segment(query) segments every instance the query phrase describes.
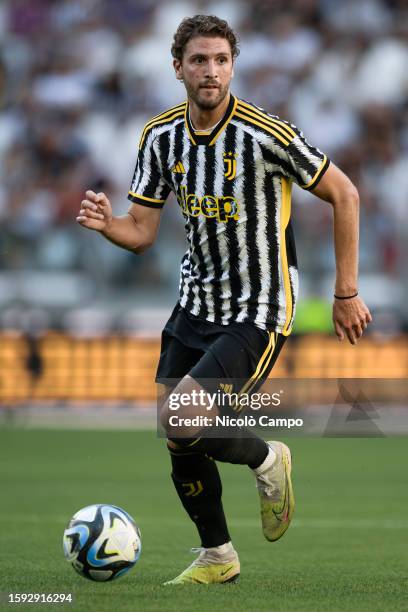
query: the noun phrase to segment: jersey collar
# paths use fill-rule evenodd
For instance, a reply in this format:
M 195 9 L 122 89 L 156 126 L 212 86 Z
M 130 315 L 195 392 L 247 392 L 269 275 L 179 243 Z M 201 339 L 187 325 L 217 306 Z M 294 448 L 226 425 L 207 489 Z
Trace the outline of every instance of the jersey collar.
M 210 134 L 196 134 L 190 121 L 189 104 L 187 101 L 185 112 L 185 123 L 188 135 L 193 145 L 208 145 L 210 146 L 214 144 L 231 119 L 235 111 L 237 100 L 231 93 L 228 106 L 224 115 L 220 122 L 216 125 Z

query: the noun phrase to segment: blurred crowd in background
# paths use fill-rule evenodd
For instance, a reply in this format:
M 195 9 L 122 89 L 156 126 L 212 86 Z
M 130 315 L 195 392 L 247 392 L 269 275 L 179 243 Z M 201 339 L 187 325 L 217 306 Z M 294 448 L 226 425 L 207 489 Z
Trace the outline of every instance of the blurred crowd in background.
M 138 142 L 145 120 L 186 98 L 183 85 L 174 78 L 170 50 L 173 34 L 182 18 L 199 13 L 223 16 L 238 31 L 241 46 L 232 87 L 234 93 L 298 125 L 307 137 L 347 173 L 359 189 L 362 201 L 360 251 L 361 288 L 369 305 L 383 313 L 385 324 L 399 330 L 407 327 L 408 179 L 408 2 L 404 0 L 220 0 L 216 2 L 193 0 L 3 0 L 0 5 L 0 298 L 3 326 L 9 324 L 12 310 L 29 304 L 64 312 L 66 308 L 168 307 L 177 297 L 179 262 L 186 245 L 181 217 L 175 199 L 168 200 L 158 242 L 142 259 L 118 248 L 74 223 L 86 188 L 107 192 L 118 215 L 129 207 L 126 198 L 137 154 Z M 293 220 L 297 239 L 302 299 L 331 300 L 334 278 L 331 207 L 298 188 L 294 189 Z

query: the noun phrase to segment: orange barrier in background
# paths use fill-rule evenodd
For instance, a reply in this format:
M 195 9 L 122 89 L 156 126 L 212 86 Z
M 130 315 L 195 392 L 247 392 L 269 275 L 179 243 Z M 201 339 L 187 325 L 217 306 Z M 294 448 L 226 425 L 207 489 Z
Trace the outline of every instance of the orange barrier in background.
M 34 401 L 76 401 L 143 402 L 154 401 L 156 397 L 154 377 L 159 355 L 160 342 L 158 338 L 147 338 L 112 336 L 93 338 L 80 338 L 53 332 L 49 332 L 33 343 L 16 333 L 0 333 L 0 404 L 6 405 Z M 357 347 L 338 342 L 334 336 L 292 336 L 285 346 L 273 371 L 273 378 L 406 378 L 408 374 L 408 344 L 406 336 L 383 341 L 368 337 L 361 340 Z

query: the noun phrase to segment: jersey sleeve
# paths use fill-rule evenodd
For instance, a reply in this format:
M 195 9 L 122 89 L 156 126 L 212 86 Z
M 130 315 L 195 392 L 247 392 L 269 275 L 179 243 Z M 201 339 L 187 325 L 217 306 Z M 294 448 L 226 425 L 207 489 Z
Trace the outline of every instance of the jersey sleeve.
M 128 199 L 132 202 L 151 208 L 163 208 L 166 200 L 170 192 L 170 188 L 163 178 L 160 169 L 157 156 L 154 145 L 154 138 L 146 138 L 140 147 L 131 185 L 128 195 Z
M 301 187 L 306 190 L 311 190 L 316 187 L 319 182 L 330 165 L 330 161 L 326 155 L 308 142 L 301 131 L 292 124 L 287 124 L 292 134 L 292 138 L 289 143 L 285 148 L 285 156 L 284 173 Z

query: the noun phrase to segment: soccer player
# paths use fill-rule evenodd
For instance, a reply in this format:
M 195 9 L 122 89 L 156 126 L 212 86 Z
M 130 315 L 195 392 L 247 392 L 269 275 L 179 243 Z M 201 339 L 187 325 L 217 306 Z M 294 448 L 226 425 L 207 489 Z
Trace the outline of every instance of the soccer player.
M 199 15 L 183 20 L 174 37 L 172 52 L 176 78 L 184 83 L 188 99 L 149 120 L 141 136 L 136 167 L 129 195 L 131 204 L 127 215 L 115 217 L 106 194 L 87 191 L 76 221 L 87 228 L 97 230 L 111 242 L 140 255 L 155 241 L 163 207 L 171 190 L 176 196 L 185 223 L 188 249 L 181 262 L 180 299 L 164 329 L 157 381 L 178 380 L 175 394 L 208 389 L 207 381 L 218 381 L 237 392 L 251 393 L 267 378 L 292 327 L 298 288 L 296 254 L 290 218 L 291 188 L 293 181 L 333 206 L 336 267 L 333 319 L 336 336 L 355 345 L 372 317 L 358 293 L 358 192 L 349 179 L 315 147 L 308 143 L 296 126 L 234 96 L 229 90 L 238 51 L 236 36 L 226 22 L 214 16 Z M 166 584 L 234 582 L 240 571 L 239 559 L 230 538 L 221 500 L 221 483 L 216 461 L 247 465 L 253 471 L 260 496 L 262 528 L 267 541 L 277 541 L 288 529 L 294 508 L 289 447 L 280 442 L 266 442 L 247 429 L 239 428 L 229 437 L 212 437 L 205 428 L 186 428 L 180 438 L 167 429 L 174 485 L 184 508 L 196 526 L 201 540 L 200 555 L 186 570 Z M 178 416 L 191 414 L 191 405 L 179 409 Z M 162 420 L 167 424 L 165 403 Z

